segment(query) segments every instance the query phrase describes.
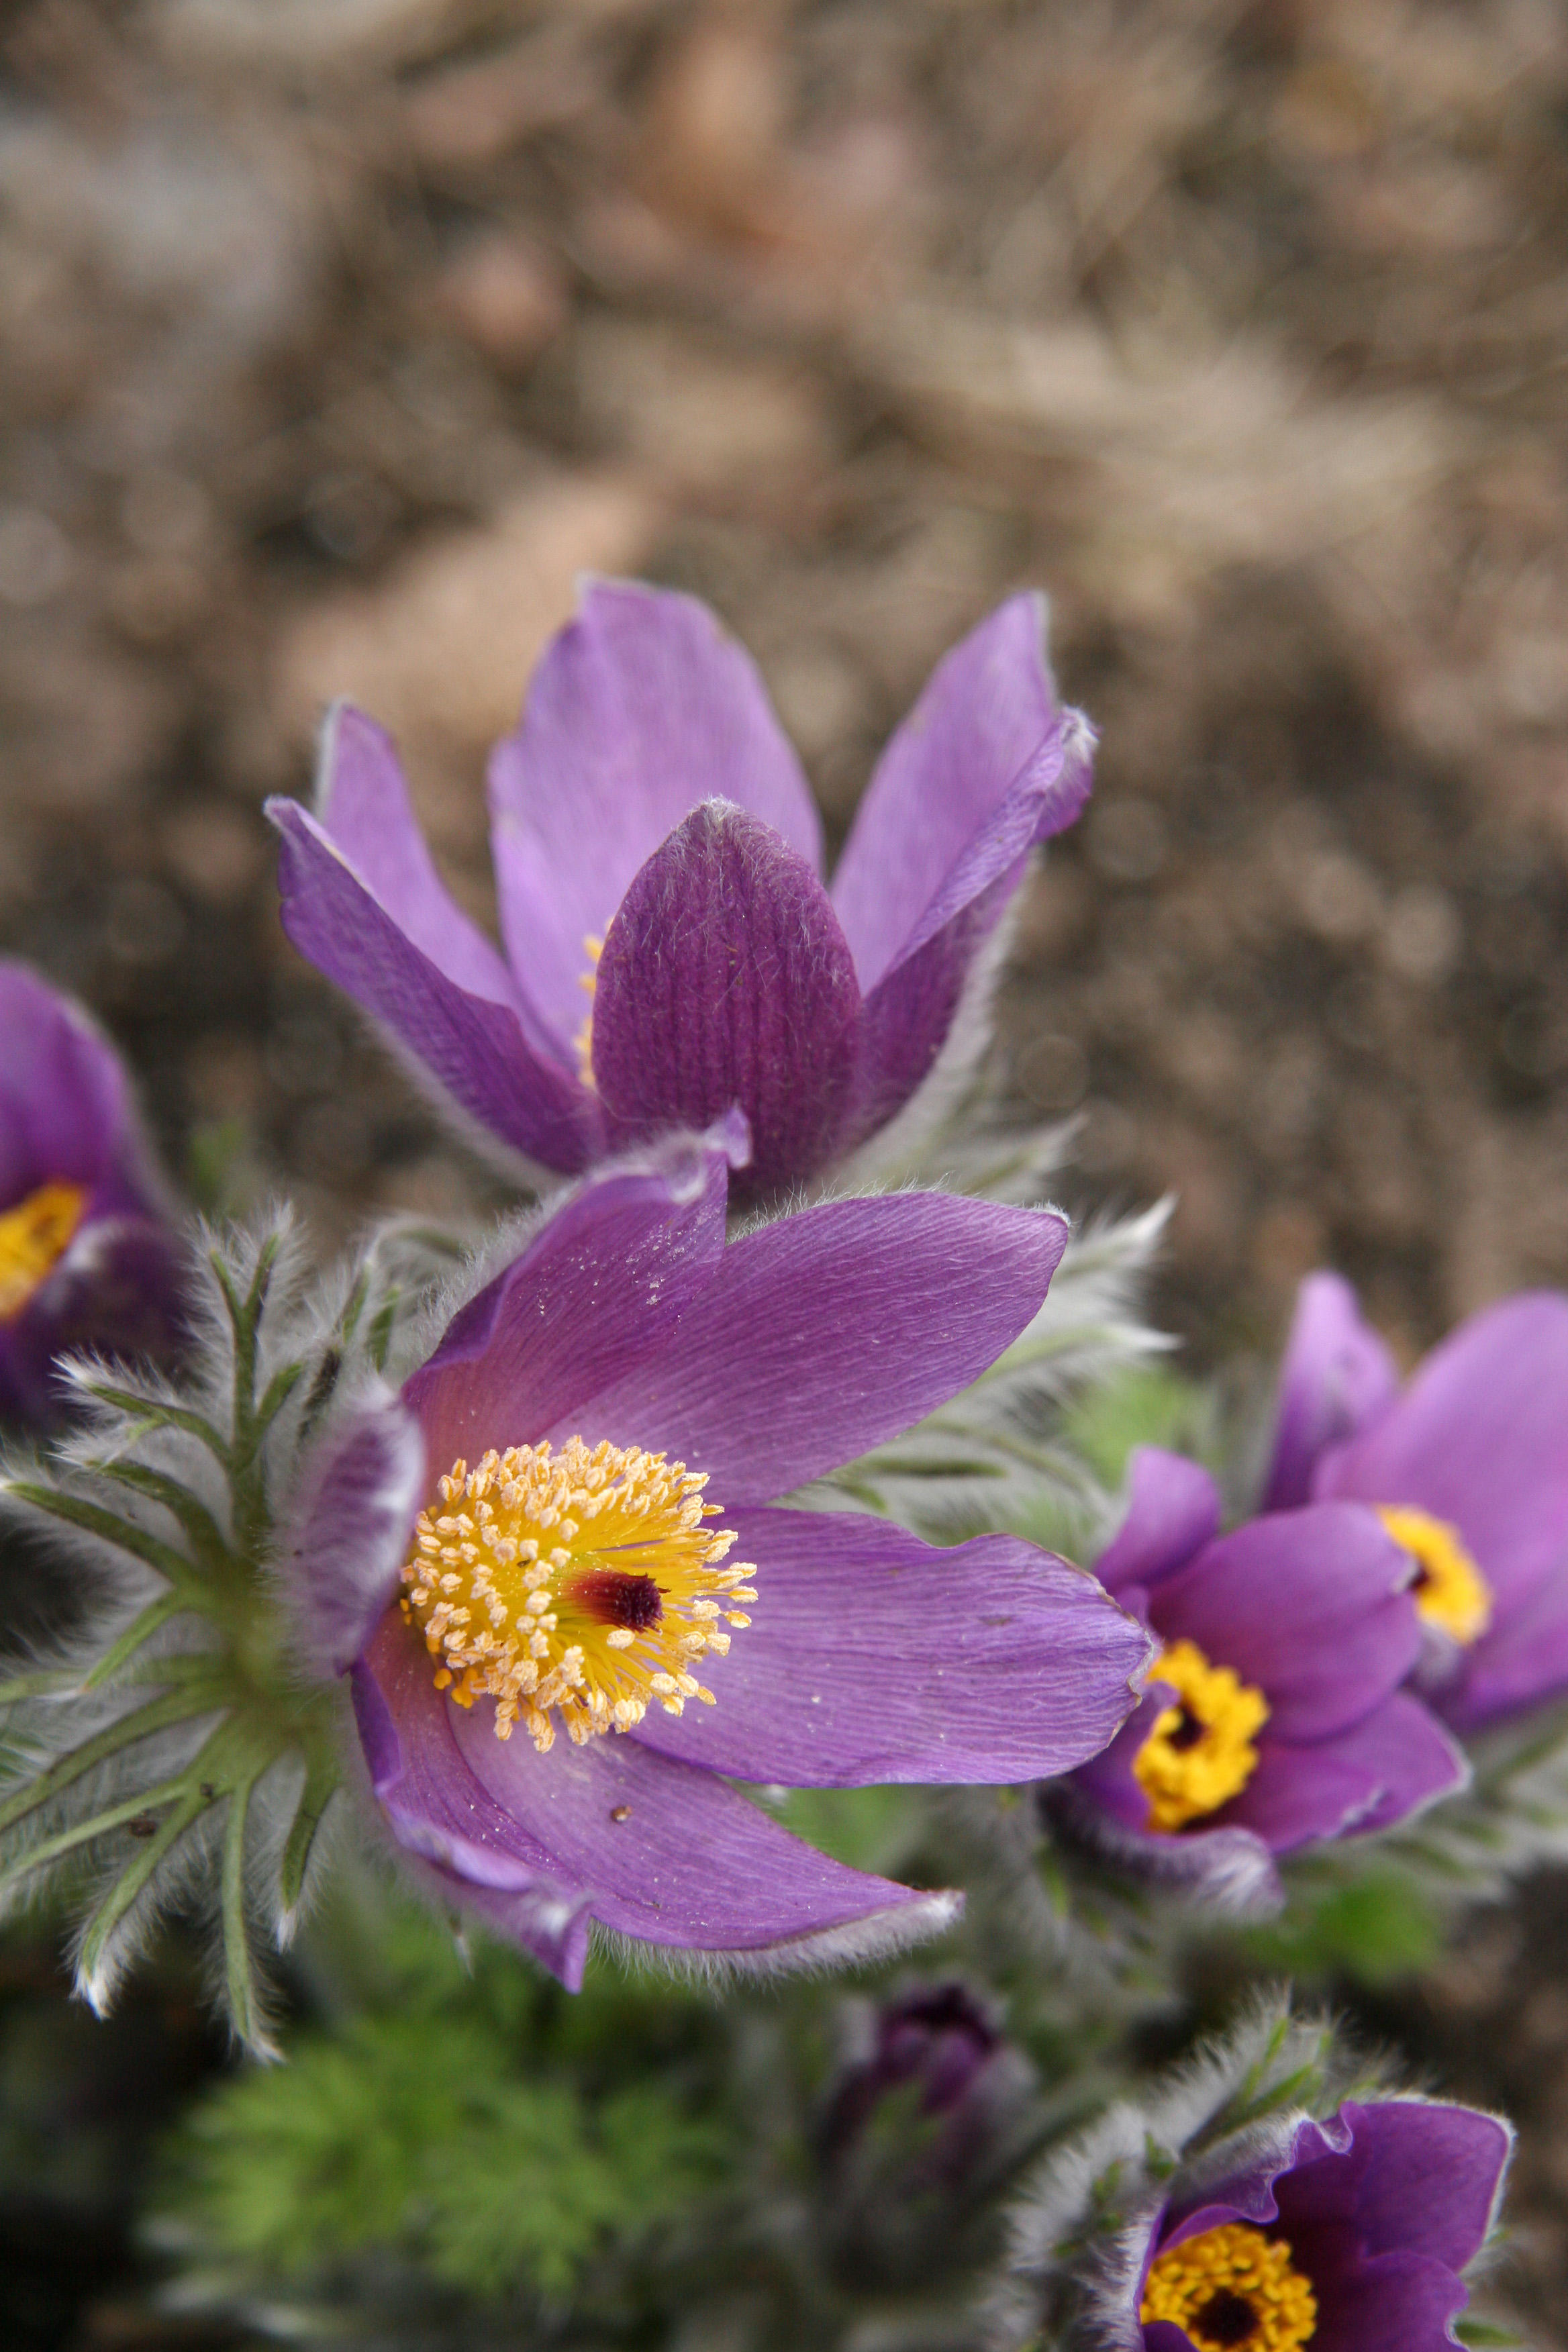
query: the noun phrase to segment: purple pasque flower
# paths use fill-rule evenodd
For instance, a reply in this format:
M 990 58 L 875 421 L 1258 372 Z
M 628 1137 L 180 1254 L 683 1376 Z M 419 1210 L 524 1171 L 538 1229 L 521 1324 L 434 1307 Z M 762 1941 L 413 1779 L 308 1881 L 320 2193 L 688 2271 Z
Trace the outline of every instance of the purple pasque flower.
M 886 1125 L 931 1073 L 1036 845 L 1074 821 L 1089 792 L 1090 730 L 1057 702 L 1043 648 L 1041 600 L 1024 594 L 1005 604 L 945 658 L 879 761 L 828 891 L 823 887 L 821 827 L 807 785 L 752 663 L 695 599 L 632 583 L 596 583 L 539 661 L 519 730 L 496 746 L 489 778 L 503 957 L 452 903 L 416 824 L 393 743 L 365 715 L 341 705 L 328 722 L 314 815 L 287 798 L 268 804 L 281 836 L 282 922 L 300 951 L 358 1001 L 470 1128 L 547 1169 L 572 1174 L 668 1129 L 701 1128 L 737 1104 L 751 1125 L 752 1160 L 736 1179 L 739 1194 L 763 1198 L 811 1178 Z
M 1424 1696 L 1457 1729 L 1471 1733 L 1568 1690 L 1568 1297 L 1550 1292 L 1523 1293 L 1471 1317 L 1432 1352 L 1403 1389 L 1389 1352 L 1361 1318 L 1353 1290 L 1339 1276 L 1322 1272 L 1302 1284 L 1282 1370 L 1267 1500 L 1279 1509 L 1332 1496 L 1373 1505 L 1416 1566 L 1415 1601 L 1428 1637 L 1419 1673 Z
M 1509 2128 L 1494 2117 L 1463 2107 L 1409 2098 L 1345 2103 L 1325 2121 L 1300 2120 L 1243 2166 L 1210 2184 L 1173 2196 L 1152 2218 L 1126 2324 L 1104 2340 L 1152 2352 L 1212 2352 L 1242 2345 L 1253 2352 L 1367 2352 L 1373 2347 L 1433 2352 L 1458 2342 L 1449 2323 L 1469 2300 L 1461 2274 L 1489 2237 L 1510 2146 Z
M 727 1183 L 739 1120 L 701 1139 L 677 1139 L 588 1181 L 549 1209 L 510 1261 L 460 1307 L 403 1389 L 347 1408 L 325 1436 L 295 1517 L 291 1586 L 309 1654 L 327 1671 L 350 1670 L 367 1774 L 392 1835 L 452 1897 L 477 1908 L 574 1987 L 581 1980 L 591 1919 L 616 1937 L 765 1969 L 884 1948 L 944 1926 L 959 1901 L 864 1874 L 803 1845 L 728 1784 L 1024 1781 L 1082 1760 L 1110 1737 L 1129 1709 L 1148 1639 L 1084 1572 L 1006 1535 L 937 1550 L 883 1519 L 777 1507 L 773 1500 L 904 1427 L 977 1376 L 1038 1309 L 1066 1239 L 1060 1217 L 930 1193 L 838 1200 L 725 1242 Z
M 1065 1797 L 1068 1818 L 1133 1866 L 1242 1907 L 1279 1897 L 1273 1858 L 1310 1843 L 1384 1829 L 1466 1781 L 1466 1763 L 1419 1701 L 1400 1688 L 1421 1652 L 1409 1559 L 1371 1510 L 1339 1502 L 1260 1517 L 1221 1536 L 1219 1495 L 1207 1473 L 1188 1460 L 1146 1446 L 1132 1454 L 1129 1513 L 1095 1571 L 1106 1590 L 1151 1627 L 1162 1645 L 1142 1703 L 1107 1750 L 1074 1775 Z
M 39 1429 L 58 1420 L 67 1402 L 52 1368 L 61 1353 L 86 1349 L 107 1355 L 169 1355 L 179 1339 L 180 1248 L 166 1199 L 141 1131 L 123 1064 L 86 1013 L 21 961 L 0 959 L 0 1418 Z

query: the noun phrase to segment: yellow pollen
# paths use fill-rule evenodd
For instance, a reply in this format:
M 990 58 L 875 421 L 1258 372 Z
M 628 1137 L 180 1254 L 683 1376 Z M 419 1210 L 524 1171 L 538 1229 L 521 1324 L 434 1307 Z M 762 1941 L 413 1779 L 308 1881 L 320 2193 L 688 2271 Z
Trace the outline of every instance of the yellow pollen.
M 595 1084 L 592 1063 L 593 1022 L 593 1000 L 595 992 L 597 967 L 604 950 L 604 940 L 590 934 L 584 936 L 584 946 L 590 966 L 590 970 L 580 977 L 579 983 L 590 999 L 589 1011 L 573 1042 L 578 1057 L 580 1076 L 584 1086 L 592 1089 Z
M 0 1215 L 0 1324 L 18 1318 L 69 1245 L 79 1227 L 89 1195 L 84 1188 L 62 1181 L 49 1181 L 34 1191 L 15 1207 Z
M 1247 2223 L 1226 2223 L 1184 2241 L 1158 2257 L 1150 2270 L 1139 2315 L 1143 2326 L 1164 2320 L 1184 2330 L 1194 2345 L 1203 2347 L 1246 2347 L 1246 2352 L 1300 2352 L 1316 2334 L 1317 2305 L 1310 2283 L 1291 2263 L 1289 2244 Z
M 737 1603 L 756 1601 L 750 1565 L 721 1566 L 735 1533 L 705 1525 L 720 1509 L 701 1499 L 708 1478 L 658 1454 L 573 1437 L 556 1453 L 549 1443 L 488 1451 L 473 1470 L 460 1458 L 438 1483 L 438 1499 L 419 1515 L 403 1578 L 403 1614 L 420 1629 L 436 1668 L 435 1684 L 462 1706 L 493 1696 L 496 1736 L 506 1740 L 520 1716 L 541 1754 L 553 1744 L 557 1718 L 574 1743 L 635 1727 L 653 1699 L 678 1717 L 689 1698 L 716 1703 L 690 1669 L 708 1653 L 727 1654 L 731 1636 L 720 1627 L 751 1622 Z
M 1417 1563 L 1418 1571 L 1412 1595 L 1419 1614 L 1460 1645 L 1469 1646 L 1486 1632 L 1491 1616 L 1491 1593 L 1484 1578 L 1453 1527 L 1414 1507 L 1380 1507 L 1378 1515 L 1394 1541 Z
M 1212 1665 L 1197 1644 L 1183 1638 L 1162 1652 L 1149 1677 L 1174 1686 L 1178 1700 L 1161 1713 L 1133 1759 L 1132 1770 L 1150 1802 L 1149 1828 L 1174 1832 L 1192 1821 L 1212 1813 L 1246 1786 L 1258 1760 L 1252 1738 L 1270 1712 L 1261 1690 L 1242 1683 L 1232 1668 Z

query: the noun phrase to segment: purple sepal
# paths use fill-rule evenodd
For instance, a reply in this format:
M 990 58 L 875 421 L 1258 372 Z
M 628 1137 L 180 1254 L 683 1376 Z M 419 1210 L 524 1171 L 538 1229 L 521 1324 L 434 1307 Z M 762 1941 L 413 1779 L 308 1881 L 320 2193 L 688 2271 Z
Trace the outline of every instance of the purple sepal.
M 710 1671 L 721 1704 L 672 1718 L 652 1711 L 636 1737 L 667 1753 L 745 1780 L 801 1786 L 1026 1782 L 1068 1769 L 1104 1746 L 1133 1701 L 1130 1683 L 1152 1654 L 1147 1636 L 1083 1571 L 1015 1538 L 996 1534 L 949 1548 L 930 1547 L 895 1525 L 861 1517 L 770 1509 L 729 1511 L 724 1523 L 737 1529 L 736 1557 L 767 1563 L 750 1626 Z M 837 1664 L 833 1629 L 841 1627 L 876 1667 L 870 1680 Z
M 1262 1507 L 1270 1511 L 1293 1507 L 1310 1500 L 1317 1465 L 1328 1448 L 1363 1432 L 1398 1392 L 1398 1374 L 1386 1347 L 1361 1317 L 1353 1288 L 1338 1275 L 1319 1272 L 1301 1283 L 1281 1370 L 1270 1463 Z
M 370 1391 L 333 1423 L 305 1465 L 278 1570 L 289 1591 L 290 1621 L 297 1630 L 297 1651 L 306 1670 L 335 1676 L 347 1669 L 362 1651 L 395 1593 L 427 1479 L 425 1446 L 418 1422 L 390 1391 Z
M 752 663 L 706 607 L 690 597 L 627 582 L 593 581 L 584 590 L 579 614 L 551 641 L 534 671 L 519 730 L 496 746 L 489 771 L 492 830 L 503 933 L 514 970 L 525 976 L 559 1035 L 570 1038 L 582 1024 L 586 939 L 603 940 L 635 875 L 699 803 L 711 794 L 734 803 L 767 825 L 816 874 L 821 866 L 821 829 L 808 788 Z
M 1239 1918 L 1267 1918 L 1284 1905 L 1284 1888 L 1268 1845 L 1251 1832 L 1238 1827 L 1191 1831 L 1170 1836 L 1136 1827 L 1085 1786 L 1082 1773 L 1051 1784 L 1043 1796 L 1047 1818 L 1071 1842 L 1104 1858 L 1131 1877 L 1205 1909 Z
M 750 1122 L 753 1159 L 736 1184 L 741 1194 L 770 1195 L 803 1181 L 833 1156 L 855 1069 L 861 1004 L 848 947 L 815 870 L 771 828 L 732 803 L 709 799 L 687 816 L 635 876 L 611 923 L 597 970 L 592 1052 L 595 1081 L 613 1135 L 633 1137 L 680 1124 L 700 1129 L 734 1102 Z
M 1219 1493 L 1208 1473 L 1186 1458 L 1146 1444 L 1133 1448 L 1128 1469 L 1128 1510 L 1117 1533 L 1095 1564 L 1095 1574 L 1108 1591 L 1119 1596 L 1130 1589 L 1146 1591 L 1182 1567 L 1217 1534 L 1222 1512 Z

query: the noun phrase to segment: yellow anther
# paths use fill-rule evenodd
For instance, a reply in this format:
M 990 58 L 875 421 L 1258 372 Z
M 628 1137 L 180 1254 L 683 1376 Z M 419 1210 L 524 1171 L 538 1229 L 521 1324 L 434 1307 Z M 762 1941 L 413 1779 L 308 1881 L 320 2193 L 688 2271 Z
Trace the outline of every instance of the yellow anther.
M 0 1217 L 0 1324 L 16 1319 L 61 1258 L 79 1230 L 89 1197 L 84 1187 L 51 1181 L 34 1191 Z
M 1178 1699 L 1162 1712 L 1133 1759 L 1132 1769 L 1150 1803 L 1149 1828 L 1170 1832 L 1215 1811 L 1247 1784 L 1258 1759 L 1251 1738 L 1268 1717 L 1269 1708 L 1261 1690 L 1243 1684 L 1230 1667 L 1212 1665 L 1197 1644 L 1183 1638 L 1163 1651 L 1151 1670 L 1150 1680 L 1173 1685 Z
M 1419 1614 L 1461 1645 L 1469 1646 L 1486 1632 L 1491 1617 L 1491 1592 L 1455 1528 L 1416 1508 L 1405 1507 L 1379 1508 L 1378 1515 L 1392 1538 L 1416 1563 L 1418 1572 L 1411 1592 Z
M 462 1461 L 437 1485 L 442 1504 L 420 1515 L 403 1576 L 402 1607 L 437 1664 L 437 1685 L 467 1707 L 479 1696 L 495 1697 L 495 1734 L 504 1740 L 521 1719 L 542 1754 L 553 1743 L 556 1716 L 574 1743 L 637 1726 L 653 1698 L 679 1716 L 688 1697 L 715 1703 L 689 1669 L 703 1654 L 725 1655 L 731 1640 L 714 1622 L 723 1613 L 731 1624 L 749 1622 L 727 1606 L 755 1570 L 746 1563 L 722 1570 L 734 1533 L 705 1525 L 714 1507 L 700 1501 L 706 1478 L 659 1454 L 573 1438 L 556 1453 L 549 1443 L 488 1453 L 471 1474 Z M 434 1545 L 445 1572 L 433 1576 L 428 1557 Z M 541 1536 L 553 1538 L 542 1559 Z
M 1246 2347 L 1246 2352 L 1300 2352 L 1316 2335 L 1317 2305 L 1311 2284 L 1292 2263 L 1289 2243 L 1247 2222 L 1226 2223 L 1185 2240 L 1157 2257 L 1150 2270 L 1139 2314 L 1142 2326 L 1165 2321 L 1184 2330 L 1194 2345 L 1204 2348 Z
M 595 1085 L 592 1062 L 593 1020 L 593 1002 L 596 987 L 597 969 L 605 943 L 602 938 L 588 933 L 582 943 L 589 962 L 589 970 L 579 977 L 579 985 L 589 996 L 589 1011 L 574 1040 L 582 1082 L 592 1090 Z

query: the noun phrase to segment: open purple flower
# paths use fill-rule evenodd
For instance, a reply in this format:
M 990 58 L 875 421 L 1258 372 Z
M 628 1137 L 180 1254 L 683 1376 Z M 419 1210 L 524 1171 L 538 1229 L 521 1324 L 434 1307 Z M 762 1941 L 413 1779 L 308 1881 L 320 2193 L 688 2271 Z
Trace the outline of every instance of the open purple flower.
M 1039 599 L 1011 599 L 944 659 L 881 758 L 828 892 L 821 883 L 821 829 L 807 785 L 752 664 L 694 599 L 628 583 L 595 583 L 540 660 L 518 731 L 496 746 L 489 777 L 504 959 L 455 906 L 440 882 L 413 817 L 393 743 L 368 718 L 342 705 L 327 726 L 315 815 L 286 798 L 268 806 L 281 836 L 282 921 L 299 950 L 374 1015 L 421 1075 L 482 1134 L 545 1168 L 569 1173 L 676 1126 L 700 1129 L 737 1104 L 751 1126 L 753 1154 L 737 1189 L 760 1198 L 810 1178 L 881 1129 L 925 1081 L 953 1026 L 982 950 L 1019 886 L 1032 847 L 1073 822 L 1089 791 L 1090 730 L 1058 704 L 1044 657 Z
M 1472 1732 L 1568 1690 L 1568 1297 L 1544 1292 L 1522 1294 L 1472 1317 L 1426 1359 L 1404 1391 L 1388 1350 L 1362 1319 L 1352 1286 L 1332 1274 L 1316 1274 L 1302 1285 L 1283 1368 L 1268 1493 L 1271 1507 L 1289 1507 L 1316 1497 L 1352 1497 L 1375 1507 L 1417 1569 L 1414 1597 L 1428 1636 L 1419 1675 L 1425 1696 L 1457 1729 Z
M 985 1368 L 1038 1309 L 1066 1239 L 1060 1217 L 932 1194 L 837 1201 L 725 1243 L 727 1185 L 738 1120 L 591 1179 L 548 1213 L 513 1260 L 462 1307 L 399 1395 L 361 1400 L 328 1433 L 296 1516 L 292 1589 L 311 1657 L 330 1672 L 349 1669 L 368 1774 L 393 1836 L 455 1897 L 478 1908 L 575 1987 L 593 1919 L 616 1937 L 770 1968 L 883 1948 L 943 1926 L 958 1901 L 852 1871 L 800 1843 L 728 1784 L 1025 1781 L 1083 1760 L 1115 1732 L 1149 1651 L 1145 1635 L 1083 1572 L 1007 1535 L 936 1550 L 886 1520 L 773 1507 L 785 1494 L 917 1420 Z
M 67 1399 L 55 1383 L 53 1360 L 65 1350 L 89 1349 L 110 1355 L 167 1355 L 177 1342 L 180 1250 L 165 1200 L 141 1132 L 122 1062 L 88 1016 L 21 962 L 0 959 L 0 1418 L 40 1428 L 58 1419 Z
M 1194 1463 L 1150 1447 L 1133 1454 L 1128 1517 L 1095 1570 L 1107 1591 L 1150 1625 L 1162 1645 L 1141 1705 L 1107 1751 L 1074 1775 L 1067 1799 L 1068 1816 L 1134 1867 L 1241 1906 L 1279 1899 L 1272 1858 L 1310 1843 L 1384 1829 L 1465 1782 L 1466 1764 L 1420 1702 L 1401 1689 L 1422 1647 L 1408 1559 L 1370 1510 L 1341 1502 L 1258 1517 L 1220 1536 L 1220 1498 L 1210 1476 Z
M 1343 2105 L 1327 2121 L 1298 2121 L 1283 2146 L 1275 2144 L 1226 2178 L 1172 2198 L 1152 2218 L 1126 2326 L 1103 2339 L 1152 2352 L 1206 2352 L 1244 2346 L 1253 2352 L 1437 2351 L 1457 2342 L 1449 2323 L 1469 2300 L 1461 2275 L 1489 2235 L 1510 2146 L 1509 2129 L 1495 2118 L 1464 2107 L 1400 2099 Z

